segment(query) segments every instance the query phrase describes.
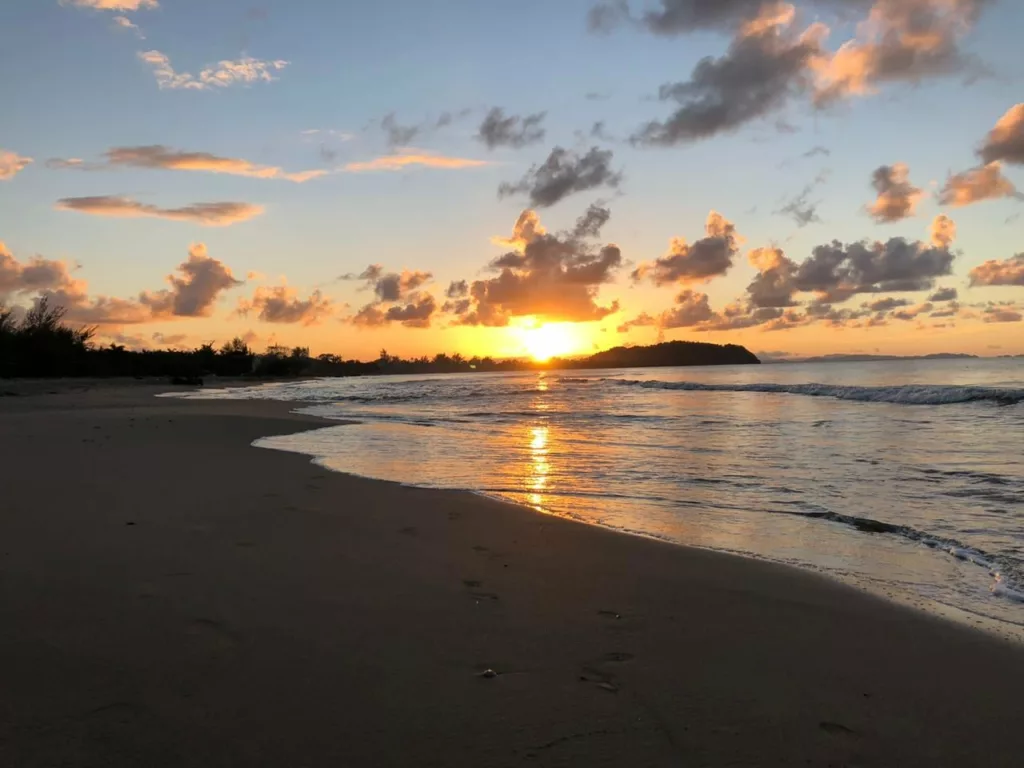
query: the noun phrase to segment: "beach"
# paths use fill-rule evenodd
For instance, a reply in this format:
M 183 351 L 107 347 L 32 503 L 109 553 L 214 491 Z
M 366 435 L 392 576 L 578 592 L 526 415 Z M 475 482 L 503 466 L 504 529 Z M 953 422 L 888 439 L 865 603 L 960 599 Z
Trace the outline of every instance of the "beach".
M 330 472 L 298 454 L 255 448 L 252 441 L 326 425 L 277 401 L 157 399 L 166 385 L 54 387 L 59 393 L 0 397 L 3 474 L 0 534 L 0 764 L 7 766 L 351 766 L 769 765 L 872 766 L 1019 765 L 1024 743 L 1018 709 L 1024 685 L 1024 647 L 920 613 L 801 570 L 609 531 L 466 493 L 409 487 Z

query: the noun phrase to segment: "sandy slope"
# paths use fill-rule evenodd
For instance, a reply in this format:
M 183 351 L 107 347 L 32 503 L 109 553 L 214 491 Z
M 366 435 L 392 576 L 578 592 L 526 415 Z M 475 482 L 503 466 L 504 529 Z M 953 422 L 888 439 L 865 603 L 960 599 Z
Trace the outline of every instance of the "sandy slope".
M 256 437 L 317 426 L 281 404 L 155 400 L 150 386 L 0 399 L 0 766 L 274 766 L 697 766 L 702 765 L 1017 766 L 1024 751 L 1019 702 L 1024 689 L 1024 651 L 981 634 L 930 619 L 798 571 L 611 533 L 462 494 L 412 489 L 328 473 L 298 456 L 249 447 Z

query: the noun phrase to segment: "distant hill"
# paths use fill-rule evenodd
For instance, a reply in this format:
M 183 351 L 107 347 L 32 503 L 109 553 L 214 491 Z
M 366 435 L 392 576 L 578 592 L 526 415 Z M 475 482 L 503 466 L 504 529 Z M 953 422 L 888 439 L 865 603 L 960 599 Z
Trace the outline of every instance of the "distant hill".
M 869 354 L 831 354 L 822 356 L 797 359 L 793 359 L 789 362 L 810 363 L 841 362 L 869 362 L 915 360 L 943 360 L 976 359 L 977 355 L 962 353 L 936 353 L 918 356 L 904 356 Z
M 587 358 L 575 362 L 573 367 L 598 368 L 650 367 L 756 364 L 761 361 L 752 353 L 744 347 L 736 345 L 718 345 L 709 343 L 680 341 L 672 341 L 649 346 L 618 347 L 597 353 Z

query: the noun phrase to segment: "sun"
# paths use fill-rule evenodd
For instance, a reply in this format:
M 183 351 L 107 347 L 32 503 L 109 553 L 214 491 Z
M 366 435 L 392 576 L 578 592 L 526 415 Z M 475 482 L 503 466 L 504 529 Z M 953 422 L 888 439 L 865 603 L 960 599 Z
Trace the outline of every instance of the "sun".
M 562 324 L 544 324 L 519 329 L 519 334 L 523 345 L 530 356 L 537 362 L 548 362 L 552 357 L 563 356 L 576 350 L 579 346 L 572 324 L 564 323 Z

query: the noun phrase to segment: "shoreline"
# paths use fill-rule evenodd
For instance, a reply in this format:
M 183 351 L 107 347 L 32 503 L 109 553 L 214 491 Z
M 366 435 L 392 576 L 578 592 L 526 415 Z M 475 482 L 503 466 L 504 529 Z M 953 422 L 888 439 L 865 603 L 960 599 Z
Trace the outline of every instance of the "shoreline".
M 291 403 L 152 398 L 167 386 L 0 399 L 5 464 L 12 478 L 0 524 L 0 714 L 0 762 L 15 765 L 444 765 L 687 764 L 788 765 L 798 762 L 871 765 L 952 765 L 984 759 L 988 765 L 1015 765 L 1024 742 L 1014 714 L 1024 680 L 1024 650 L 1003 640 L 918 612 L 801 569 L 622 533 L 464 492 L 416 488 L 324 470 L 305 455 L 253 448 L 254 439 L 340 423 L 295 413 Z

